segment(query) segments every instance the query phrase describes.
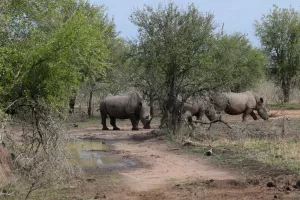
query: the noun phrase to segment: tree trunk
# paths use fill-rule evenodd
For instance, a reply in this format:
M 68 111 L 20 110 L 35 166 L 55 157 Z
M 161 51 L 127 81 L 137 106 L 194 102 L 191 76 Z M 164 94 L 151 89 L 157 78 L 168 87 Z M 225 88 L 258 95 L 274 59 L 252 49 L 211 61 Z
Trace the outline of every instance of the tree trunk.
M 283 81 L 282 84 L 282 88 L 281 86 L 283 94 L 283 99 L 284 103 L 285 103 L 289 102 L 290 98 L 290 82 L 288 81 Z
M 162 128 L 167 128 L 172 131 L 173 135 L 174 133 L 175 135 L 180 128 L 181 122 L 180 120 L 181 114 L 179 111 L 178 106 L 176 106 L 177 100 L 177 95 L 175 91 L 176 91 L 175 72 L 171 72 L 168 78 L 167 86 L 168 92 L 167 100 L 164 103 L 164 105 L 163 116 L 161 120 Z
M 74 113 L 75 102 L 76 100 L 76 95 L 72 97 L 70 97 L 69 102 L 69 113 Z
M 90 93 L 88 105 L 88 117 L 91 118 L 92 116 L 92 104 L 93 90 L 90 90 Z

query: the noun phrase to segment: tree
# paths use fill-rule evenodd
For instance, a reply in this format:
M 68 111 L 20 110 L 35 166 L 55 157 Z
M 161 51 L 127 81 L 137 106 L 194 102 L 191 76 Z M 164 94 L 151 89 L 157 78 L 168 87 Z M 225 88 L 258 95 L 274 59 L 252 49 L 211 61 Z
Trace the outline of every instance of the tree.
M 263 50 L 267 53 L 269 60 L 269 64 L 267 68 L 268 75 L 281 87 L 284 99 L 283 98 L 284 102 L 289 102 L 290 94 L 291 89 L 295 86 L 299 70 L 300 62 L 300 13 L 292 8 L 278 8 L 275 4 L 269 14 L 263 16 L 260 21 L 255 21 L 254 27 L 255 25 L 256 36 L 260 39 L 262 46 Z
M 262 51 L 252 46 L 249 40 L 246 36 L 240 33 L 235 33 L 230 35 L 222 33 L 217 33 L 215 41 L 213 47 L 210 49 L 211 53 L 210 52 L 211 65 L 210 70 L 204 70 L 205 76 L 208 82 L 213 82 L 218 83 L 222 85 L 219 89 L 227 91 L 229 90 L 235 92 L 241 92 L 251 88 L 260 82 L 260 81 L 264 76 L 264 66 L 266 63 L 266 57 Z
M 32 1 L 22 1 L 18 3 L 14 1 L 0 14 L 5 16 L 6 21 L 1 24 L 2 35 L 7 35 L 0 40 L 4 45 L 0 47 L 1 56 L 0 63 L 1 78 L 0 83 L 1 99 L 5 99 L 6 102 L 11 102 L 21 98 L 28 98 L 32 99 L 43 98 L 54 106 L 65 104 L 73 89 L 78 87 L 81 80 L 86 76 L 90 76 L 94 73 L 98 73 L 106 64 L 105 59 L 108 54 L 108 49 L 107 45 L 108 33 L 113 28 L 106 23 L 106 18 L 103 7 L 92 7 L 87 3 L 83 1 L 68 0 L 62 1 L 43 1 L 36 0 Z
M 109 40 L 114 27 L 112 23 L 108 23 L 105 11 L 102 6 L 92 6 L 84 0 L 20 0 L 16 1 L 6 1 L 0 3 L 0 105 L 0 114 L 3 110 L 8 111 L 14 107 L 17 111 L 12 118 L 18 126 L 22 126 L 22 143 L 17 145 L 8 143 L 7 148 L 17 157 L 13 162 L 14 167 L 18 167 L 15 174 L 20 178 L 22 183 L 29 188 L 26 199 L 33 190 L 44 187 L 51 182 L 60 181 L 67 165 L 63 156 L 65 140 L 59 122 L 61 122 L 63 113 L 61 108 L 65 108 L 72 92 L 79 87 L 81 82 L 94 75 L 101 73 L 106 65 L 109 52 Z M 14 142 L 13 135 L 10 141 Z
M 200 13 L 192 3 L 184 10 L 182 10 L 172 2 L 166 5 L 161 4 L 156 8 L 147 5 L 143 9 L 134 11 L 130 19 L 138 27 L 139 33 L 138 39 L 136 42 L 135 59 L 139 66 L 143 68 L 147 74 L 145 77 L 149 76 L 154 71 L 155 85 L 160 86 L 156 90 L 162 100 L 162 106 L 163 112 L 162 125 L 171 129 L 174 134 L 180 126 L 178 113 L 178 106 L 175 106 L 180 96 L 183 102 L 193 94 L 200 91 L 206 86 L 203 81 L 201 73 L 201 68 L 205 68 L 205 61 L 204 57 L 211 45 L 214 27 L 213 22 L 213 15 Z

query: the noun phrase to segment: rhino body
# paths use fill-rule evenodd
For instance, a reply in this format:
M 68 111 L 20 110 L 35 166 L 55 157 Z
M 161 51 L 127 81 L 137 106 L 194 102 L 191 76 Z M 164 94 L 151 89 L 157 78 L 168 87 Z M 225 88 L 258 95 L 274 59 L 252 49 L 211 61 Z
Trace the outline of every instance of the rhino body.
M 250 91 L 245 91 L 247 92 L 239 93 L 232 93 L 234 92 L 226 93 L 217 93 L 211 100 L 214 105 L 216 110 L 220 112 L 224 111 L 226 113 L 230 115 L 236 115 L 243 114 L 242 119 L 244 121 L 246 121 L 246 117 L 249 113 L 253 118 L 254 120 L 258 120 L 256 114 L 252 111 L 257 110 L 258 114 L 262 119 L 267 120 L 269 117 L 265 104 L 264 99 L 255 94 L 254 92 Z
M 150 123 L 152 119 L 150 115 L 150 107 L 145 104 L 140 96 L 136 92 L 129 95 L 125 95 L 109 96 L 104 99 L 100 102 L 100 110 L 102 123 L 103 127 L 102 130 L 109 130 L 106 124 L 106 119 L 108 115 L 110 118 L 110 123 L 113 127 L 113 130 L 120 130 L 116 125 L 116 119 L 130 119 L 132 126 L 132 130 L 138 130 L 138 124 L 140 119 L 143 124 L 145 129 L 150 129 Z
M 214 108 L 213 104 L 207 101 L 203 101 L 201 100 L 196 103 L 190 104 L 192 103 L 184 103 L 184 104 L 182 108 L 182 112 L 189 117 L 195 116 L 197 119 L 198 120 L 202 121 L 204 115 L 211 121 L 213 121 L 218 119 L 218 116 Z

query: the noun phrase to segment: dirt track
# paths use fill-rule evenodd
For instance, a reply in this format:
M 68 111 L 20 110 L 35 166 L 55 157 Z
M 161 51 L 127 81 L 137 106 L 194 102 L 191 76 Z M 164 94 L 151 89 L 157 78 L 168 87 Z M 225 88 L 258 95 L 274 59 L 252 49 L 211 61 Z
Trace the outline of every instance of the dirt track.
M 86 133 L 84 137 L 93 136 L 96 138 L 115 141 L 111 147 L 118 152 L 120 152 L 126 156 L 133 157 L 139 161 L 143 167 L 119 173 L 130 188 L 135 191 L 146 191 L 158 188 L 171 182 L 175 182 L 190 181 L 198 179 L 207 180 L 213 179 L 216 180 L 224 180 L 237 178 L 234 174 L 226 170 L 215 167 L 203 159 L 198 156 L 180 153 L 178 149 L 174 149 L 165 143 L 160 141 L 156 138 L 138 142 L 130 142 L 131 138 L 134 134 L 139 135 L 143 135 L 146 131 L 132 132 L 129 127 L 122 127 L 122 131 L 101 131 L 100 134 L 98 129 L 90 129 L 88 135 Z
M 93 139 L 100 139 L 111 143 L 110 148 L 113 152 L 123 156 L 133 158 L 139 161 L 138 167 L 117 169 L 91 169 L 85 170 L 86 176 L 91 178 L 75 183 L 80 190 L 76 190 L 76 197 L 85 196 L 95 197 L 110 199 L 197 199 L 271 199 L 275 198 L 282 199 L 300 199 L 300 193 L 296 191 L 290 192 L 285 186 L 266 188 L 266 180 L 255 177 L 248 179 L 241 176 L 238 171 L 229 170 L 214 166 L 206 160 L 203 155 L 188 153 L 180 149 L 174 148 L 168 144 L 159 137 L 152 137 L 143 130 L 132 133 L 131 128 L 128 124 L 127 126 L 120 126 L 121 131 L 103 131 L 96 127 L 91 127 L 84 129 L 78 128 L 71 131 L 72 137 L 88 138 Z M 287 182 L 295 181 L 295 176 L 282 178 Z M 234 116 L 231 120 L 238 120 L 239 116 Z M 296 112 L 296 116 L 300 117 L 300 112 Z M 285 117 L 289 117 L 289 113 L 285 113 Z

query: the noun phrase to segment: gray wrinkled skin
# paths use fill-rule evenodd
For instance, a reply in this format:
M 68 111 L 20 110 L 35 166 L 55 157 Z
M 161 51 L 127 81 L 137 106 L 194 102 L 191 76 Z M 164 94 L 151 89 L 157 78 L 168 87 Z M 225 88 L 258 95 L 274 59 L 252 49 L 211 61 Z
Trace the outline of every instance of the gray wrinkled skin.
M 182 113 L 187 116 L 195 116 L 197 119 L 198 120 L 202 121 L 204 115 L 211 121 L 217 120 L 218 118 L 218 116 L 215 110 L 213 105 L 210 102 L 202 100 L 200 100 L 196 103 L 192 103 L 194 104 L 188 103 L 184 103 L 183 107 L 182 108 Z
M 100 102 L 100 110 L 103 128 L 103 130 L 108 130 L 108 127 L 106 125 L 106 119 L 108 115 L 110 118 L 110 123 L 115 131 L 120 129 L 116 126 L 116 119 L 130 119 L 132 126 L 132 130 L 138 130 L 138 123 L 140 119 L 143 125 L 144 125 L 144 129 L 149 129 L 152 118 L 150 114 L 150 107 L 145 104 L 141 97 L 137 93 L 133 93 L 129 95 L 125 95 L 109 96 L 104 99 Z
M 230 115 L 236 115 L 243 114 L 242 118 L 245 122 L 246 121 L 246 117 L 249 113 L 253 118 L 254 120 L 258 120 L 256 114 L 252 111 L 257 110 L 258 114 L 262 119 L 267 120 L 269 117 L 265 102 L 263 98 L 250 91 L 246 91 L 248 92 L 238 93 L 232 93 L 234 92 L 226 93 L 219 93 L 215 94 L 213 98 L 211 100 L 214 105 L 216 110 L 220 112 L 224 111 L 226 113 Z

